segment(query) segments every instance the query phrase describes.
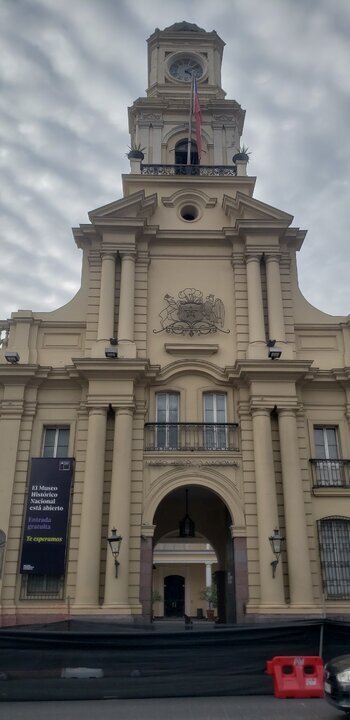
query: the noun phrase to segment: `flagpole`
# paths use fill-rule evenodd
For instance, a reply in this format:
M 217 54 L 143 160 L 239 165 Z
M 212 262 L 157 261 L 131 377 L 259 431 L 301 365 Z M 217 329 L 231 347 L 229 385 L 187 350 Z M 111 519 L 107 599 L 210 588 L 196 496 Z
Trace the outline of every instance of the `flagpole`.
M 191 94 L 190 105 L 189 126 L 188 133 L 187 156 L 187 165 L 191 165 L 191 146 L 192 126 L 193 104 L 194 81 L 194 76 L 192 72 L 191 74 Z

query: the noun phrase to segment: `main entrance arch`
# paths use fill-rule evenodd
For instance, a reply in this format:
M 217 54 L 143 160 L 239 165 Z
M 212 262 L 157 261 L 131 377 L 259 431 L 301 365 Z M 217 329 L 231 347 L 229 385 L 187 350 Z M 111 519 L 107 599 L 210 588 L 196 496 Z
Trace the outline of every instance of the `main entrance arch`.
M 220 623 L 231 623 L 243 620 L 244 606 L 247 600 L 247 570 L 245 537 L 242 537 L 242 525 L 236 525 L 235 519 L 222 497 L 225 492 L 219 494 L 198 478 L 178 480 L 174 488 L 167 475 L 167 492 L 158 487 L 158 502 L 153 492 L 154 497 L 149 496 L 149 509 L 153 506 L 152 513 L 148 515 L 150 523 L 144 522 L 144 529 L 147 534 L 147 525 L 153 530 L 143 537 L 141 559 L 141 587 L 144 591 L 140 598 L 144 608 L 144 616 L 147 616 L 146 585 L 151 579 L 154 602 L 153 612 L 155 616 L 169 616 L 169 607 L 166 603 L 167 585 L 164 579 L 174 575 L 184 577 L 184 599 L 183 614 L 198 617 L 204 616 L 208 603 L 201 597 L 206 588 L 213 583 L 217 589 L 217 602 L 216 615 Z M 189 535 L 183 535 L 183 521 L 187 514 L 191 522 Z M 235 515 L 242 521 L 241 508 Z M 152 572 L 148 571 L 146 571 L 152 561 Z M 144 517 L 148 517 L 146 507 Z

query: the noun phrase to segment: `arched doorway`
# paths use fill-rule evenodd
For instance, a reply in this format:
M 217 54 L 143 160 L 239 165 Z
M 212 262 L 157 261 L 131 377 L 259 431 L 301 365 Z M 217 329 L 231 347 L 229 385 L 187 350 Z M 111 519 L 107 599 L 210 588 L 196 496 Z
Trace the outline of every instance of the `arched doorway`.
M 199 164 L 197 144 L 193 141 L 191 141 L 190 161 L 190 165 L 187 165 L 188 148 L 188 140 L 186 139 L 178 141 L 175 147 L 175 165 L 179 166 L 176 170 L 176 174 L 199 174 L 198 166 Z
M 225 503 L 217 493 L 203 485 L 191 484 L 173 489 L 159 503 L 153 517 L 154 534 L 153 541 L 153 595 L 158 598 L 154 612 L 156 618 L 172 613 L 167 601 L 175 602 L 173 612 L 197 617 L 200 612 L 205 616 L 208 605 L 202 600 L 203 590 L 213 583 L 217 589 L 217 601 L 216 616 L 219 622 L 233 623 L 237 620 L 236 604 L 236 579 L 234 551 L 234 543 L 231 532 L 233 523 L 231 515 Z M 183 578 L 184 598 L 178 596 L 173 600 L 168 597 L 167 583 L 164 579 L 170 576 L 179 576 Z M 242 568 L 241 556 L 239 562 L 239 578 L 242 588 L 238 590 L 240 608 L 246 601 L 246 561 Z M 194 525 L 187 523 L 191 534 L 187 537 L 183 537 L 183 521 L 187 513 Z M 169 592 L 176 594 L 172 588 Z
M 164 617 L 181 617 L 184 615 L 185 605 L 185 579 L 182 575 L 167 575 L 164 579 Z

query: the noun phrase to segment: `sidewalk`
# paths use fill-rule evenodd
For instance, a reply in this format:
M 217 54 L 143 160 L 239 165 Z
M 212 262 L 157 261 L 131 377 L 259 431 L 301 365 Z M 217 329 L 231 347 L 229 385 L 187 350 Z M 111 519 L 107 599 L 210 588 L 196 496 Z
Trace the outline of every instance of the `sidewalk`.
M 312 699 L 302 700 L 282 700 L 271 697 L 242 697 L 178 698 L 135 700 L 78 701 L 74 702 L 62 701 L 58 703 L 42 702 L 0 703 L 0 717 L 9 720 L 42 720 L 82 720 L 96 720 L 96 717 L 103 716 L 103 720 L 162 720 L 212 720 L 340 720 L 344 716 L 330 706 L 323 700 Z

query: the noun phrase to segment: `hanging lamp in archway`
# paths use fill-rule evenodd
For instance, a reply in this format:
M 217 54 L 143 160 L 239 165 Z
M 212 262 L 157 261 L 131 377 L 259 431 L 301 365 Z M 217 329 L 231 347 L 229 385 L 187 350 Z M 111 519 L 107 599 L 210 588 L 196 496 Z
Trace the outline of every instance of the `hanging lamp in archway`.
M 195 537 L 195 525 L 194 521 L 190 517 L 188 511 L 188 489 L 185 490 L 186 504 L 186 511 L 185 515 L 181 521 L 180 519 L 179 526 L 179 537 L 184 538 L 190 538 Z

